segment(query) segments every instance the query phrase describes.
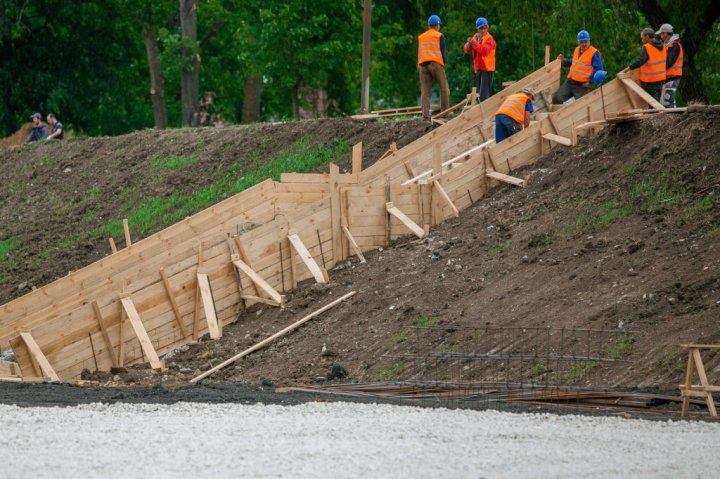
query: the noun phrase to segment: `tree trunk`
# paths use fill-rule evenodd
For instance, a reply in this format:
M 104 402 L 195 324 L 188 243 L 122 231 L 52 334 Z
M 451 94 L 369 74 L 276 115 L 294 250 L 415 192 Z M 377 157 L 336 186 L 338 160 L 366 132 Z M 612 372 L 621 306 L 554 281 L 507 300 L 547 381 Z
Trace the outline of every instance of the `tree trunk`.
M 260 120 L 260 114 L 262 87 L 262 76 L 249 75 L 245 80 L 242 113 L 242 123 L 251 123 Z
M 674 24 L 675 33 L 683 32 L 681 39 L 684 55 L 683 77 L 680 83 L 680 94 L 685 102 L 692 101 L 707 102 L 707 96 L 700 72 L 694 60 L 696 55 L 702 47 L 703 42 L 707 40 L 709 32 L 720 15 L 720 2 L 713 0 L 709 0 L 704 7 L 701 7 L 703 11 L 697 24 L 689 25 Z M 656 0 L 640 0 L 640 9 L 648 22 L 652 25 L 658 26 L 668 22 L 669 17 Z
M 167 128 L 168 121 L 165 95 L 164 80 L 162 74 L 160 63 L 159 51 L 156 34 L 152 29 L 145 25 L 143 25 L 145 43 L 147 54 L 151 86 L 150 92 L 152 101 L 155 127 L 161 129 Z
M 181 90 L 182 106 L 182 124 L 188 126 L 197 126 L 199 122 L 199 69 L 200 59 L 197 42 L 197 0 L 180 0 L 180 10 L 181 34 L 183 43 L 182 52 Z
M 299 96 L 301 81 L 299 78 L 291 88 L 291 95 L 292 115 L 294 119 L 300 119 Z

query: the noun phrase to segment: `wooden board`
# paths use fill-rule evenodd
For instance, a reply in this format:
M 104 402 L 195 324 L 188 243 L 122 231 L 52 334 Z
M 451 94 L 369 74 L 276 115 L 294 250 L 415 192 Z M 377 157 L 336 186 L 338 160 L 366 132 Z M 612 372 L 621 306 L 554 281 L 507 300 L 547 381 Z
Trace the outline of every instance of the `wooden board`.
M 300 258 L 305 264 L 311 272 L 317 283 L 327 283 L 326 276 L 317 264 L 297 234 L 290 234 L 288 238 Z
M 200 293 L 208 330 L 212 339 L 218 339 L 222 337 L 222 331 L 221 324 L 219 324 L 216 314 L 214 302 L 209 282 L 208 275 L 203 273 L 198 273 L 197 276 L 198 286 Z
M 407 216 L 400 210 L 394 206 L 392 202 L 387 202 L 386 205 L 387 212 L 399 219 L 410 231 L 420 238 L 425 237 L 425 231 L 420 227 L 416 224 Z
M 491 178 L 510 184 L 524 188 L 527 185 L 525 180 L 514 177 L 497 172 L 492 172 L 487 172 L 486 175 Z
M 145 355 L 148 359 L 151 367 L 155 369 L 165 370 L 164 361 L 160 360 L 149 336 L 132 301 L 129 297 L 126 297 L 121 299 L 122 304 L 128 318 Z

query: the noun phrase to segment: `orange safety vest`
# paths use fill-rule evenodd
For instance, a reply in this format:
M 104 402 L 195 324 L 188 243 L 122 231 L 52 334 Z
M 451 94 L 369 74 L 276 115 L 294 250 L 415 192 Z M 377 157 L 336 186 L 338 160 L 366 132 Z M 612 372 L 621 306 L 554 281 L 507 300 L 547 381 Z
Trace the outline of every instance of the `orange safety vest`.
M 493 48 L 486 55 L 482 55 L 481 58 L 488 72 L 494 72 L 496 63 L 495 58 L 495 48 Z M 481 46 L 485 44 L 488 40 L 493 39 L 489 33 L 483 37 L 480 43 Z
M 496 115 L 504 114 L 516 121 L 522 125 L 524 124 L 526 103 L 530 99 L 525 93 L 520 93 L 508 96 L 497 111 Z
M 676 62 L 672 66 L 667 69 L 666 76 L 669 77 L 681 77 L 682 73 L 684 60 L 683 59 L 683 48 L 680 42 L 676 40 L 670 43 L 668 47 L 673 44 L 677 44 L 679 49 L 679 53 Z
M 429 29 L 418 37 L 418 66 L 423 63 L 430 61 L 444 65 L 444 62 L 440 46 L 440 37 L 442 37 L 442 33 L 434 29 Z
M 666 79 L 667 46 L 662 48 L 664 49 L 660 50 L 646 42 L 643 46 L 649 58 L 647 62 L 640 66 L 640 81 L 647 83 L 662 81 Z
M 598 51 L 595 47 L 589 46 L 580 56 L 580 48 L 578 45 L 574 52 L 571 66 L 567 77 L 581 83 L 585 83 L 589 82 L 593 74 L 592 59 L 593 55 Z

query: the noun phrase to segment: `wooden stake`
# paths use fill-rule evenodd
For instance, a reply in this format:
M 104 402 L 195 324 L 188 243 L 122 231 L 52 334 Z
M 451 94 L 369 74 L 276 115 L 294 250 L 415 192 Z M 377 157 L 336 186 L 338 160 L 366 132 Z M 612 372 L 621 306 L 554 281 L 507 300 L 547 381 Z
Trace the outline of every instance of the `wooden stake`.
M 159 359 L 151 340 L 146 331 L 133 302 L 129 297 L 126 297 L 121 299 L 122 304 L 134 331 L 136 336 L 140 342 L 141 348 L 144 354 L 149 360 L 151 368 L 156 369 L 165 370 L 165 363 Z
M 367 262 L 361 250 L 357 244 L 347 226 L 343 225 L 343 231 L 352 247 L 362 264 Z
M 236 236 L 235 241 L 240 257 L 244 263 L 253 268 L 253 266 L 241 240 L 240 237 Z M 262 296 L 262 294 L 256 283 L 252 282 L 253 286 L 255 290 L 256 296 Z
M 260 288 L 271 298 L 276 302 L 283 305 L 285 301 L 285 297 L 281 295 L 255 271 L 248 265 L 241 260 L 237 260 L 233 262 L 236 267 L 248 276 L 251 281 L 252 281 Z
M 197 339 L 199 336 L 199 332 L 200 328 L 199 324 L 200 320 L 200 304 L 201 300 L 200 296 L 201 294 L 199 284 L 198 282 L 196 286 L 195 303 L 194 315 L 193 324 L 193 339 Z M 200 242 L 198 248 L 198 262 L 197 271 L 200 272 L 203 264 L 203 242 Z M 241 253 L 242 256 L 242 250 Z
M 288 244 L 290 261 L 291 283 L 291 289 L 297 288 L 297 270 L 295 252 L 288 237 Z
M 386 224 L 385 222 L 386 230 L 386 244 L 390 246 L 392 236 L 391 229 L 391 221 L 390 214 L 388 211 L 386 214 Z M 391 197 L 391 188 L 390 177 L 386 175 L 386 202 L 390 202 L 392 198 Z
M 92 306 L 93 310 L 101 331 L 108 353 L 110 357 L 112 366 L 117 367 L 118 366 L 116 358 L 114 354 L 114 349 L 110 337 L 106 328 L 104 319 L 101 312 L 97 301 L 93 301 Z
M 125 310 L 120 302 L 120 313 L 119 336 L 119 342 L 118 359 L 117 363 L 119 367 L 124 367 L 125 351 L 124 328 Z M 122 290 L 120 296 L 120 300 L 127 295 L 127 280 L 123 278 L 122 283 Z
M 302 260 L 306 265 L 318 283 L 328 283 L 323 272 L 317 264 L 297 234 L 290 234 L 288 238 Z
M 27 354 L 29 356 L 30 362 L 38 377 L 47 377 L 54 381 L 60 382 L 59 378 L 40 348 L 35 341 L 31 334 L 26 332 L 21 332 L 18 337 L 11 341 L 11 345 L 14 351 L 19 350 L 24 346 Z M 22 369 L 22 364 L 17 354 L 16 355 L 20 368 L 23 373 L 23 377 L 28 376 Z
M 113 238 L 111 237 L 109 238 L 108 239 L 112 254 L 117 253 L 117 248 Z
M 190 383 L 196 383 L 241 358 L 263 347 L 278 338 L 292 331 L 311 319 L 333 307 L 348 298 L 357 293 L 353 291 L 339 298 L 314 312 L 304 317 L 296 322 L 249 348 L 190 380 Z
M 128 219 L 126 218 L 122 220 L 123 224 L 125 239 L 126 247 L 128 247 L 132 245 L 128 221 Z
M 177 322 L 183 338 L 187 337 L 187 333 L 184 326 L 178 304 L 172 291 L 167 274 L 163 268 L 161 268 L 160 273 L 165 289 L 168 298 L 171 304 Z
M 550 47 L 551 46 L 547 45 L 545 47 L 545 56 L 544 65 L 548 65 L 550 62 Z
M 459 217 L 459 212 L 450 198 L 444 190 L 437 180 L 432 183 L 437 190 L 440 196 L 450 207 L 455 217 Z
M 92 333 L 88 332 L 88 335 L 90 343 L 95 366 L 96 366 L 95 371 L 99 371 L 98 362 L 97 364 L 97 359 L 93 342 L 92 337 Z
M 341 209 L 341 193 L 338 180 L 339 176 L 339 167 L 331 163 L 329 167 L 330 175 L 331 230 L 332 246 L 333 251 L 331 259 L 333 264 L 337 263 L 343 259 L 342 252 Z M 327 268 L 322 250 L 322 245 L 318 232 L 318 238 L 321 250 L 324 268 Z
M 222 326 L 217 317 L 209 281 L 207 274 L 202 273 L 198 273 L 197 276 L 198 287 L 201 297 L 210 336 L 213 339 L 218 339 L 222 337 Z
M 359 175 L 362 170 L 362 164 L 363 146 L 362 142 L 353 145 L 352 154 L 352 175 Z

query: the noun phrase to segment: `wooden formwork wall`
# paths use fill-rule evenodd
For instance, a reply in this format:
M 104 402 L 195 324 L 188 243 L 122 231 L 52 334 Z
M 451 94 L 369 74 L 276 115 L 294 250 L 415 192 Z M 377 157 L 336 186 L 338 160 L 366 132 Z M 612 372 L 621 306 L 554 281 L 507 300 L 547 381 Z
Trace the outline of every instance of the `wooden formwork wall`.
M 333 165 L 329 174 L 283 174 L 280 182 L 266 181 L 131 246 L 3 306 L 0 310 L 0 346 L 5 347 L 22 332 L 29 332 L 61 380 L 76 379 L 84 368 L 108 370 L 123 349 L 124 364 L 145 360 L 139 341 L 127 324 L 120 333 L 121 297 L 126 293 L 135 306 L 155 350 L 159 355 L 194 340 L 193 326 L 199 324 L 198 335 L 209 331 L 197 298 L 197 272 L 207 273 L 212 291 L 212 301 L 220 323 L 231 322 L 242 308 L 242 295 L 260 296 L 258 289 L 246 275 L 236 273 L 232 256 L 239 243 L 249 266 L 281 294 L 313 274 L 292 248 L 287 236 L 296 233 L 319 266 L 329 269 L 353 253 L 341 228 L 344 224 L 364 252 L 387 244 L 411 231 L 385 209 L 388 200 L 420 227 L 436 224 L 455 213 L 433 183 L 423 180 L 405 185 L 399 184 L 434 166 L 435 145 L 439 145 L 443 161 L 463 153 L 493 136 L 494 112 L 507 95 L 528 86 L 551 95 L 559 84 L 560 65 L 557 60 L 358 174 L 341 174 Z M 598 90 L 542 119 L 501 144 L 474 151 L 442 171 L 436 181 L 459 211 L 481 198 L 497 182 L 486 177 L 489 170 L 510 173 L 515 168 L 533 162 L 554 145 L 541 138 L 546 133 L 572 137 L 574 126 L 603 117 L 603 104 Z M 623 111 L 644 100 L 615 80 L 603 87 L 604 111 Z M 169 293 L 161 275 L 161 269 L 167 274 Z M 104 335 L 98 319 L 98 310 L 106 331 Z M 202 265 L 197 264 L 202 247 Z M 170 295 L 174 298 L 178 311 L 173 307 Z

